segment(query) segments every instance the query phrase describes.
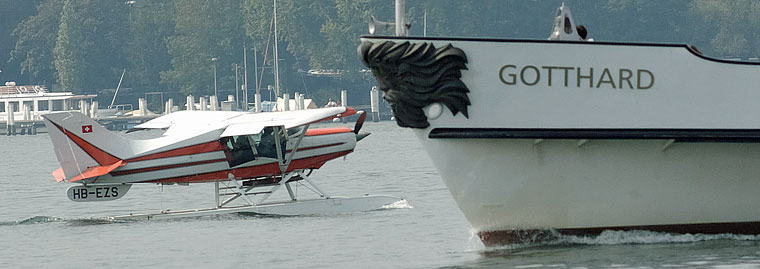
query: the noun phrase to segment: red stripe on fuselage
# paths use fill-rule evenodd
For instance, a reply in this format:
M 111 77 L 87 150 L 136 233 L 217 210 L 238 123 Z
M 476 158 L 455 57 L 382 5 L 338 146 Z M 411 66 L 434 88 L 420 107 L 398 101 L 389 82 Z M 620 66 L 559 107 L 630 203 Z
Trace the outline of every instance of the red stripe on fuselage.
M 184 163 L 167 165 L 151 167 L 135 169 L 131 170 L 116 171 L 111 173 L 112 176 L 119 176 L 137 173 L 141 173 L 153 171 L 166 169 L 179 168 L 189 166 L 205 164 L 219 162 L 226 162 L 226 159 L 216 159 L 214 160 L 209 160 Z
M 213 160 L 209 160 L 192 162 L 176 164 L 165 165 L 150 167 L 136 169 L 130 170 L 123 170 L 110 173 L 114 176 L 118 176 L 137 173 L 147 172 L 165 169 L 177 168 L 181 167 L 204 164 L 218 162 L 226 162 L 226 159 L 217 159 Z M 340 142 L 342 143 L 336 143 L 303 148 L 301 148 L 297 151 L 300 151 L 310 150 L 328 147 L 341 145 L 346 143 Z M 168 156 L 164 157 L 159 157 L 147 159 L 140 159 L 141 157 L 128 160 L 131 161 L 135 161 L 150 160 L 160 158 L 175 157 L 173 156 Z M 156 155 L 165 153 L 157 153 Z M 286 151 L 291 153 L 291 150 Z M 212 151 L 205 151 L 208 152 L 214 152 Z M 146 157 L 153 155 L 143 156 Z
M 180 156 L 185 155 L 205 153 L 223 150 L 222 146 L 220 142 L 215 140 L 215 141 L 208 142 L 204 143 L 175 149 L 143 156 L 134 158 L 127 160 L 127 162 L 133 162 L 166 158 Z
M 280 170 L 277 162 L 257 166 L 237 168 L 220 171 L 201 173 L 193 175 L 175 177 L 148 181 L 144 183 L 182 183 L 197 182 L 212 181 L 222 179 L 228 179 L 227 174 L 232 173 L 238 179 L 258 177 L 262 176 L 279 174 Z M 351 153 L 353 150 L 338 152 L 301 159 L 292 160 L 287 171 L 302 169 L 318 169 L 328 161 Z
M 97 162 L 101 165 L 111 165 L 122 160 L 104 151 L 81 138 L 69 131 L 54 123 L 50 121 L 56 127 L 83 150 L 91 157 Z

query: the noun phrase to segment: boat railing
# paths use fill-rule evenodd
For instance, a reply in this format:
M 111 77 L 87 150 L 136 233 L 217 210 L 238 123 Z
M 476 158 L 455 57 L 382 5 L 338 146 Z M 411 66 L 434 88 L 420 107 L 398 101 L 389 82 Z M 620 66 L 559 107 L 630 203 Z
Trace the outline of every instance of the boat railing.
M 45 85 L 26 85 L 20 86 L 10 85 L 8 86 L 0 86 L 0 95 L 6 95 L 29 94 L 37 94 L 46 93 Z

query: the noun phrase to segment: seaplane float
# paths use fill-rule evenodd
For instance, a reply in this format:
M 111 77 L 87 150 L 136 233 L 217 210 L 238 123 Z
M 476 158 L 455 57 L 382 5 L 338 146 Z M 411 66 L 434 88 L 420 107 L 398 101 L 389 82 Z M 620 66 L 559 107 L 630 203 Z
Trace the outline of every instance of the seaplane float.
M 463 213 L 486 246 L 518 243 L 562 235 L 594 235 L 606 230 L 642 230 L 677 233 L 709 233 L 760 234 L 760 87 L 760 63 L 724 60 L 705 56 L 692 46 L 674 44 L 630 43 L 590 41 L 582 27 L 577 26 L 565 4 L 557 10 L 551 37 L 545 40 L 519 39 L 363 36 L 358 51 L 363 63 L 371 69 L 386 100 L 390 102 L 398 125 L 413 129 Z
M 131 139 L 112 133 L 81 113 L 75 112 L 63 112 L 43 116 L 61 167 L 53 173 L 56 180 L 77 183 L 67 189 L 68 199 L 79 202 L 114 200 L 123 197 L 134 183 L 174 184 L 215 183 L 215 207 L 211 208 L 116 216 L 111 219 L 159 219 L 244 212 L 279 215 L 327 214 L 375 210 L 402 200 L 398 197 L 383 195 L 367 195 L 353 198 L 329 196 L 310 177 L 312 170 L 318 169 L 328 161 L 353 153 L 357 141 L 369 134 L 359 132 L 366 116 L 362 110 L 353 131 L 347 127 L 325 128 L 309 128 L 312 124 L 358 113 L 352 107 L 334 107 L 318 109 L 261 113 L 226 111 L 181 111 L 165 115 L 136 126 L 129 131 L 165 129 L 160 137 L 142 140 Z M 319 198 L 298 199 L 290 186 L 296 182 L 307 185 Z M 289 198 L 274 202 L 270 197 L 284 186 Z

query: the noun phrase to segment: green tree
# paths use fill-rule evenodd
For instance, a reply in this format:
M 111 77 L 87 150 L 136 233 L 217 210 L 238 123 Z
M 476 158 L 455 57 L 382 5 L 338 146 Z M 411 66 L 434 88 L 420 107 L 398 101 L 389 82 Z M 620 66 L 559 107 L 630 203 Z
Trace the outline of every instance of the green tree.
M 127 7 L 122 1 L 72 0 L 66 0 L 64 4 L 56 44 L 53 52 L 55 60 L 55 66 L 58 72 L 58 79 L 61 89 L 78 93 L 89 92 L 95 89 L 114 86 L 118 80 L 118 75 L 125 64 L 123 56 L 123 48 L 125 33 L 125 27 Z
M 730 1 L 714 1 L 696 0 L 691 3 L 691 7 L 690 11 L 697 16 L 705 23 L 704 32 L 710 34 L 707 38 L 709 41 L 708 54 L 715 54 L 726 57 L 740 57 L 744 58 L 760 56 L 760 39 L 755 32 L 760 26 L 760 19 L 757 15 L 760 10 L 760 2 L 744 0 Z
M 130 38 L 126 44 L 125 53 L 128 63 L 127 76 L 132 87 L 144 91 L 162 89 L 160 82 L 160 72 L 171 69 L 170 58 L 167 47 L 167 38 L 174 33 L 174 26 L 173 15 L 175 10 L 173 1 L 140 1 L 129 5 L 129 22 Z
M 161 73 L 161 81 L 171 87 L 176 88 L 187 94 L 213 94 L 213 65 L 212 58 L 217 58 L 216 64 L 219 90 L 233 88 L 234 82 L 234 72 L 230 72 L 232 63 L 241 63 L 243 39 L 244 35 L 240 10 L 240 2 L 236 0 L 188 0 L 175 2 L 174 22 L 175 26 L 174 34 L 168 38 L 167 44 L 169 55 L 171 55 L 171 69 Z
M 63 0 L 47 0 L 36 6 L 36 13 L 24 19 L 13 27 L 11 21 L 7 22 L 9 27 L 3 29 L 14 29 L 10 36 L 13 38 L 7 38 L 8 41 L 16 40 L 14 46 L 10 52 L 10 59 L 7 61 L 12 64 L 16 64 L 17 68 L 6 68 L 0 67 L 3 71 L 2 76 L 6 80 L 10 80 L 9 74 L 32 75 L 32 80 L 28 83 L 37 83 L 44 80 L 49 85 L 55 83 L 55 73 L 53 61 L 52 50 L 55 45 L 55 36 L 57 36 Z M 26 4 L 33 3 L 36 1 L 25 1 Z M 9 6 L 5 4 L 0 4 L 0 6 Z M 14 69 L 19 70 L 19 72 L 13 72 Z M 7 51 L 3 49 L 0 51 Z
M 315 64 L 312 58 L 315 54 L 310 52 L 317 50 L 321 50 L 325 42 L 319 30 L 325 18 L 334 9 L 330 0 L 304 1 L 281 0 L 277 2 L 278 16 L 277 25 L 280 80 L 280 87 L 283 92 L 293 92 L 297 91 L 304 92 L 305 80 L 303 73 Z M 247 37 L 253 42 L 258 49 L 259 63 L 266 68 L 261 83 L 263 88 L 274 83 L 272 77 L 274 43 L 273 6 L 274 2 L 270 0 L 243 0 L 242 6 L 244 26 Z M 262 72 L 258 71 L 256 75 L 261 76 Z

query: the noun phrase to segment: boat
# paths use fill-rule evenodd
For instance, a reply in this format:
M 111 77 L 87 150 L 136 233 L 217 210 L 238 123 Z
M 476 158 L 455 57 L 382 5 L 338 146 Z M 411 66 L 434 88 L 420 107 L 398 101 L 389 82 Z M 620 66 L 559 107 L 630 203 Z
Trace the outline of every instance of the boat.
M 85 114 L 94 115 L 100 112 L 96 109 L 88 106 L 97 95 L 77 95 L 70 92 L 49 92 L 44 85 L 18 85 L 14 82 L 6 82 L 4 86 L 0 86 L 0 124 L 7 135 L 15 135 L 17 131 L 25 132 L 28 130 L 30 134 L 37 132 L 37 127 L 42 126 L 42 115 L 53 113 L 60 111 L 80 111 Z
M 386 100 L 390 102 L 398 125 L 412 129 L 427 152 L 459 207 L 485 246 L 530 242 L 564 235 L 593 236 L 607 230 L 640 230 L 671 233 L 705 233 L 760 234 L 760 114 L 759 63 L 724 60 L 703 55 L 693 46 L 678 44 L 591 41 L 580 34 L 567 6 L 563 4 L 557 11 L 551 36 L 545 40 L 444 37 L 362 36 L 358 52 L 364 64 L 371 69 Z

